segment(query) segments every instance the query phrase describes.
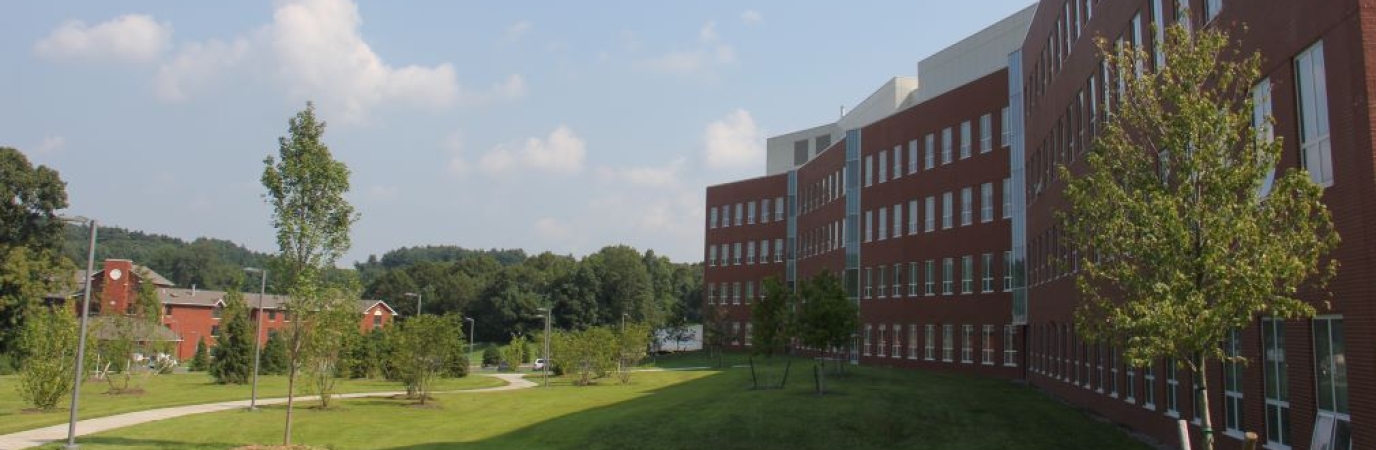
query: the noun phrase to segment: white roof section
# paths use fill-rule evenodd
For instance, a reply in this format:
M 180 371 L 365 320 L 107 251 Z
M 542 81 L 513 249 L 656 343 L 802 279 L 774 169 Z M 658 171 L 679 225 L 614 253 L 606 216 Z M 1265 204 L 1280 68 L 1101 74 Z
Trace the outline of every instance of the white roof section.
M 831 143 L 839 142 L 844 136 L 845 131 L 869 125 L 910 107 L 941 95 L 1006 67 L 1009 55 L 1020 48 L 1035 14 L 1035 3 L 918 62 L 918 77 L 894 77 L 885 83 L 863 101 L 835 122 L 768 138 L 767 147 L 766 175 L 773 175 L 793 169 L 814 158 L 825 149 L 815 147 L 817 137 L 829 134 Z M 809 150 L 805 160 L 799 161 L 795 153 L 795 142 L 808 140 Z

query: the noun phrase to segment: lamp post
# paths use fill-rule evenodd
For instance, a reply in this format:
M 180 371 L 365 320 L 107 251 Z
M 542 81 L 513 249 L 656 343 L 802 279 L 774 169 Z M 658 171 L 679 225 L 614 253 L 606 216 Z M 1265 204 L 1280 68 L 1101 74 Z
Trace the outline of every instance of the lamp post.
M 417 302 L 416 315 L 417 316 L 421 315 L 422 299 L 422 293 L 408 292 L 403 294 L 406 297 L 415 297 Z
M 474 318 L 468 317 L 463 318 L 470 324 L 470 338 L 469 353 L 468 366 L 472 367 L 471 366 L 471 357 L 474 350 L 474 340 L 476 332 L 476 323 Z
M 552 361 L 550 353 L 550 335 L 551 331 L 550 322 L 550 317 L 552 312 L 552 308 L 546 308 L 542 307 L 536 309 L 544 315 L 545 322 L 544 343 L 544 355 L 545 363 L 543 368 L 543 379 L 544 387 L 548 388 L 549 367 Z
M 66 449 L 75 449 L 79 448 L 75 440 L 80 388 L 84 370 L 84 360 L 87 338 L 88 320 L 91 291 L 91 279 L 93 271 L 98 226 L 96 220 L 82 217 L 72 217 L 58 216 L 58 219 L 68 223 L 78 223 L 85 222 L 90 228 L 88 248 L 88 261 L 84 283 L 82 307 L 80 317 L 80 330 L 77 356 L 73 378 L 73 386 L 69 417 L 68 435 Z
M 263 319 L 263 303 L 265 294 L 266 278 L 269 272 L 265 269 L 249 267 L 243 269 L 249 273 L 260 273 L 260 292 L 258 298 L 256 329 L 255 333 L 253 377 L 249 410 L 253 412 L 257 410 L 256 404 L 257 390 L 260 366 Z
M 619 348 L 621 355 L 618 355 L 618 372 L 623 371 L 627 368 L 624 367 L 626 357 L 624 348 Z M 621 316 L 620 332 L 622 336 L 620 338 L 621 342 L 625 342 L 625 323 L 629 313 L 623 313 Z

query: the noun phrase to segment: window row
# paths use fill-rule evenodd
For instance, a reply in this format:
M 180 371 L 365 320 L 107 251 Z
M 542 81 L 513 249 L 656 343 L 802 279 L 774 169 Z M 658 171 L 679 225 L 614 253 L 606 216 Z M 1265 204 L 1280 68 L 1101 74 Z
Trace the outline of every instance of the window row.
M 975 352 L 979 352 L 979 363 L 986 365 L 994 365 L 1000 347 L 1002 351 L 1002 365 L 1012 367 L 1017 365 L 1017 352 L 1016 325 L 1003 325 L 1000 335 L 995 325 L 986 324 L 981 326 L 976 337 L 976 325 L 960 325 L 960 338 L 956 340 L 956 324 L 909 324 L 865 323 L 862 338 L 862 356 L 868 356 L 915 360 L 919 359 L 919 348 L 924 361 L 937 361 L 936 348 L 941 348 L 940 360 L 944 362 L 954 362 L 955 352 L 958 346 L 962 363 L 975 363 Z M 937 331 L 938 327 L 942 331 L 938 340 Z
M 769 264 L 772 250 L 772 263 L 783 263 L 786 249 L 782 238 L 772 240 L 768 239 L 757 241 L 726 243 L 718 245 L 708 244 L 707 249 L 706 262 L 709 267 L 739 265 Z
M 938 152 L 940 156 L 940 165 L 946 165 L 956 161 L 970 158 L 977 147 L 980 154 L 994 151 L 994 134 L 993 113 L 986 113 L 979 117 L 977 126 L 973 120 L 964 121 L 958 127 L 946 127 L 940 131 L 940 146 L 937 142 L 938 133 L 927 133 L 924 139 L 912 139 L 907 143 L 906 150 L 902 144 L 865 156 L 863 166 L 863 186 L 867 187 L 902 178 L 905 174 L 914 175 L 920 171 L 935 169 L 938 165 Z M 1000 115 L 1000 147 L 1008 147 L 1012 141 L 1010 109 L 1004 106 Z M 978 142 L 974 134 L 978 132 Z M 956 134 L 958 128 L 958 141 Z
M 764 297 L 765 285 L 764 280 L 756 281 L 707 283 L 704 294 L 708 305 L 749 305 L 756 300 Z
M 799 186 L 798 196 L 800 209 L 799 214 L 804 214 L 815 210 L 825 205 L 844 197 L 846 193 L 845 174 L 844 170 L 839 169 L 813 182 Z
M 923 262 L 896 263 L 890 266 L 886 265 L 864 267 L 862 276 L 861 299 L 876 299 L 942 295 L 956 295 L 955 283 L 957 259 L 948 257 L 940 260 L 930 259 Z M 995 291 L 996 268 L 994 252 L 980 255 L 967 255 L 959 258 L 960 294 L 976 293 L 975 280 L 979 282 L 978 293 L 991 293 Z M 1015 268 L 1012 251 L 1003 251 L 1001 292 L 1012 292 L 1012 276 Z M 940 292 L 936 289 L 940 282 Z
M 865 210 L 862 224 L 863 242 L 881 241 L 906 235 L 912 236 L 925 232 L 933 232 L 937 230 L 938 217 L 937 210 L 940 209 L 940 229 L 944 230 L 974 224 L 977 206 L 979 222 L 984 223 L 992 222 L 995 217 L 995 205 L 1000 203 L 1002 210 L 1001 217 L 1006 220 L 1012 216 L 1012 201 L 1014 193 L 1011 178 L 1002 179 L 1000 202 L 995 201 L 995 182 L 985 183 L 978 186 L 966 187 L 959 190 L 959 202 L 957 206 L 955 191 L 943 193 L 939 196 L 929 196 L 924 199 L 912 199 L 904 203 L 896 203 L 889 207 Z M 976 189 L 979 196 L 979 204 L 975 203 Z
M 1309 336 L 1287 335 L 1287 326 L 1304 326 L 1303 322 L 1263 318 L 1254 330 L 1259 331 L 1260 355 L 1250 357 L 1260 364 L 1266 443 L 1270 448 L 1288 448 L 1293 445 L 1292 426 L 1290 369 L 1286 358 L 1288 338 L 1299 342 L 1289 346 L 1312 344 L 1312 348 L 1301 348 L 1301 355 L 1313 354 L 1314 374 L 1314 398 L 1318 402 L 1310 448 L 1352 449 L 1352 431 L 1343 321 L 1342 316 L 1320 316 L 1309 323 Z M 1084 341 L 1068 324 L 1031 325 L 1028 330 L 1028 363 L 1030 371 L 1114 398 L 1177 418 L 1188 408 L 1189 417 L 1197 423 L 1200 419 L 1197 405 L 1201 404 L 1187 367 L 1169 358 L 1144 366 L 1134 366 L 1125 361 L 1118 347 Z M 1209 400 L 1223 403 L 1223 434 L 1241 439 L 1245 429 L 1244 365 L 1236 362 L 1223 362 L 1221 397 Z M 1222 344 L 1225 357 L 1234 358 L 1242 356 L 1244 333 L 1235 329 Z
M 768 198 L 757 201 L 753 200 L 746 202 L 710 207 L 708 213 L 708 227 L 712 228 L 751 225 L 758 223 L 769 223 L 771 219 L 770 212 L 773 206 L 773 221 L 783 221 L 785 216 L 785 205 L 784 197 L 778 197 L 773 199 Z

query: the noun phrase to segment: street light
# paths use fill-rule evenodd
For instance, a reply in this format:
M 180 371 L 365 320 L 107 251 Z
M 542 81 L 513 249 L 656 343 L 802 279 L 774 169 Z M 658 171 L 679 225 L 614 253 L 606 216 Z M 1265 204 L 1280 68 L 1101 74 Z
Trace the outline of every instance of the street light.
M 84 360 L 87 337 L 89 308 L 91 291 L 91 279 L 93 271 L 98 226 L 96 220 L 78 216 L 77 217 L 57 216 L 59 220 L 69 223 L 80 223 L 85 222 L 90 228 L 88 248 L 88 262 L 85 274 L 82 308 L 80 318 L 80 326 L 79 343 L 74 375 L 73 376 L 74 381 L 69 415 L 68 438 L 65 448 L 71 450 L 79 448 L 75 440 L 76 434 L 77 413 L 79 401 L 79 395 L 84 369 Z
M 407 293 L 402 294 L 406 297 L 415 297 L 417 300 L 416 316 L 419 316 L 421 314 L 422 300 L 422 293 L 407 292 Z
M 254 361 L 251 401 L 249 411 L 257 411 L 256 403 L 257 391 L 260 365 L 263 321 L 263 301 L 265 294 L 266 278 L 269 272 L 265 269 L 249 267 L 245 267 L 244 271 L 250 273 L 260 273 L 260 293 L 258 297 L 256 331 L 255 330 Z
M 551 331 L 550 322 L 550 317 L 552 312 L 552 308 L 547 308 L 541 307 L 536 310 L 543 313 L 545 321 L 544 344 L 544 355 L 545 363 L 543 367 L 543 377 L 544 387 L 548 387 L 549 368 L 552 361 L 550 353 L 550 335 Z
M 468 317 L 463 318 L 470 323 L 470 338 L 469 355 L 468 366 L 471 367 L 471 356 L 474 351 L 474 339 L 476 332 L 476 323 L 474 318 Z M 545 363 L 548 364 L 548 361 Z

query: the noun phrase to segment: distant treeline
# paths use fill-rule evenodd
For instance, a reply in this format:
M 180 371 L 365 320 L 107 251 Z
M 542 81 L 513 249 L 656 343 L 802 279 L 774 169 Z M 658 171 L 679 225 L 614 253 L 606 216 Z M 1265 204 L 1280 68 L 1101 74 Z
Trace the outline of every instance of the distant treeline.
M 426 314 L 459 313 L 477 320 L 478 340 L 506 340 L 514 333 L 533 333 L 543 326 L 537 308 L 552 304 L 554 327 L 575 329 L 596 325 L 618 324 L 623 318 L 659 325 L 698 321 L 701 302 L 702 265 L 675 263 L 650 251 L 642 252 L 626 246 L 610 246 L 581 259 L 547 252 L 530 257 L 521 249 L 472 250 L 454 246 L 420 246 L 396 249 L 355 264 L 354 270 L 340 269 L 338 276 L 357 276 L 364 298 L 384 300 L 404 317 L 416 314 L 417 295 Z M 257 278 L 244 276 L 243 267 L 266 267 L 271 257 L 226 240 L 202 238 L 193 241 L 113 227 L 100 227 L 96 262 L 109 258 L 123 258 L 148 267 L 182 287 L 197 286 L 204 289 L 225 290 L 235 286 L 246 292 L 258 291 Z M 63 252 L 80 266 L 84 266 L 89 230 L 81 226 L 68 226 Z M 269 275 L 269 292 L 275 291 Z

